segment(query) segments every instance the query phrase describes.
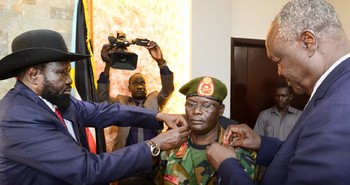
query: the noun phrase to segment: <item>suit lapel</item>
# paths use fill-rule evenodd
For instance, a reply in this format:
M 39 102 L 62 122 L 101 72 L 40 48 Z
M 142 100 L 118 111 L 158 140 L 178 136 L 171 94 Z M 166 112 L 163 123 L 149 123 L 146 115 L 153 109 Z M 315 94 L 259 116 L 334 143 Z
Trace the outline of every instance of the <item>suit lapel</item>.
M 86 137 L 86 135 L 82 133 L 85 133 L 86 132 L 82 130 L 86 128 L 85 127 L 81 127 L 78 122 L 75 114 L 73 113 L 75 112 L 71 107 L 73 106 L 70 106 L 70 107 L 64 110 L 62 110 L 62 114 L 64 118 L 64 119 L 69 120 L 72 124 L 72 125 L 77 141 L 76 141 L 72 138 L 75 142 L 76 142 L 81 146 L 88 148 L 88 144 L 83 141 L 82 142 L 82 138 Z M 82 129 L 81 131 L 79 130 Z

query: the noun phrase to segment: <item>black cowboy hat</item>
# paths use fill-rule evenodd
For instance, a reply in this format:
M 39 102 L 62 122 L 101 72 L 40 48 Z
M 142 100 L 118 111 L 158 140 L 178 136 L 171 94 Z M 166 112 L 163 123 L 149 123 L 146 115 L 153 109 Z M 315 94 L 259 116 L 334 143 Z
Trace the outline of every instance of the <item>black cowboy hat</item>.
M 91 57 L 88 55 L 78 54 L 69 52 L 63 38 L 61 34 L 51 30 L 39 29 L 25 32 L 15 38 L 12 43 L 12 53 L 6 56 L 0 60 L 0 80 L 10 78 L 16 76 L 18 71 L 21 69 L 39 64 L 57 61 L 73 61 L 85 59 Z

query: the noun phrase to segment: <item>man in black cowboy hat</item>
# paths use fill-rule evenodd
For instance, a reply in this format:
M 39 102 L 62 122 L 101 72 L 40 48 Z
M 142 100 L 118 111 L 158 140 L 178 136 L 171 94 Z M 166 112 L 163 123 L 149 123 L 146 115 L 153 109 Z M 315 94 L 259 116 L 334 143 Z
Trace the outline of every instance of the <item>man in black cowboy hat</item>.
M 17 81 L 13 89 L 8 92 L 0 102 L 0 184 L 4 185 L 11 184 L 43 184 L 47 185 L 56 184 L 101 184 L 129 176 L 144 173 L 152 169 L 152 156 L 157 156 L 160 150 L 167 150 L 178 146 L 189 136 L 187 126 L 177 127 L 178 124 L 187 124 L 183 117 L 179 115 L 172 115 L 156 112 L 138 107 L 115 104 L 102 104 L 80 101 L 70 95 L 72 80 L 69 73 L 71 68 L 70 62 L 91 57 L 68 52 L 65 42 L 59 33 L 49 30 L 33 30 L 24 33 L 15 38 L 12 44 L 12 53 L 0 60 L 0 80 L 16 77 Z M 156 129 L 162 129 L 159 121 L 163 121 L 173 129 L 152 139 L 114 152 L 98 155 L 90 153 L 81 145 L 82 139 L 78 130 L 84 127 L 97 127 L 102 128 L 115 123 L 119 126 L 137 126 Z

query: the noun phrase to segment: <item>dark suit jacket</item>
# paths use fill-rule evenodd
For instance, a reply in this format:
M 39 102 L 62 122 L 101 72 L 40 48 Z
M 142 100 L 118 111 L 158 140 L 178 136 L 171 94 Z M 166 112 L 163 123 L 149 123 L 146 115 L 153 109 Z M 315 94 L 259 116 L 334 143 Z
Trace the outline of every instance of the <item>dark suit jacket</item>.
M 263 137 L 257 161 L 261 164 L 269 165 L 261 183 L 261 184 L 266 185 L 350 185 L 350 177 L 349 173 L 350 167 L 350 57 L 335 68 L 326 78 L 319 87 L 303 112 L 289 136 L 283 144 L 279 141 L 271 138 Z M 243 170 L 238 166 L 237 161 L 231 158 L 226 160 L 220 165 L 218 174 L 221 178 L 221 184 L 230 185 L 246 185 L 253 184 L 247 177 L 243 175 Z
M 86 143 L 85 138 L 79 136 L 78 128 L 95 127 L 103 128 L 113 123 L 122 126 L 137 126 L 155 129 L 162 129 L 162 124 L 155 120 L 155 116 L 157 112 L 137 107 L 121 105 L 117 103 L 113 104 L 99 104 L 88 102 L 79 101 L 72 97 L 70 106 L 66 111 L 61 111 L 64 118 L 68 120 L 72 121 L 79 142 L 76 142 L 62 125 L 57 117 L 42 100 L 21 82 L 17 82 L 14 88 L 10 90 L 0 102 L 0 185 L 7 185 L 28 184 L 49 185 L 58 184 L 56 185 L 71 184 L 77 185 L 86 184 L 98 184 L 105 183 L 128 176 L 145 173 L 152 170 L 152 157 L 149 148 L 146 143 L 142 143 L 124 148 L 115 152 L 96 155 L 88 152 L 81 144 Z

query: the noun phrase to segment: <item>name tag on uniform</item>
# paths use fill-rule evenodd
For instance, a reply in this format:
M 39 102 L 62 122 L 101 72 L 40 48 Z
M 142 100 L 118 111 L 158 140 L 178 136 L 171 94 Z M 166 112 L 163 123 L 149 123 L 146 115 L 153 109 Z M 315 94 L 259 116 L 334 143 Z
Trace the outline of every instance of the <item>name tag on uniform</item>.
M 164 175 L 164 180 L 172 183 L 176 185 L 178 185 L 180 183 L 180 179 L 178 177 L 167 174 Z

